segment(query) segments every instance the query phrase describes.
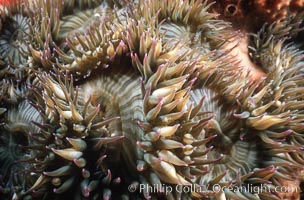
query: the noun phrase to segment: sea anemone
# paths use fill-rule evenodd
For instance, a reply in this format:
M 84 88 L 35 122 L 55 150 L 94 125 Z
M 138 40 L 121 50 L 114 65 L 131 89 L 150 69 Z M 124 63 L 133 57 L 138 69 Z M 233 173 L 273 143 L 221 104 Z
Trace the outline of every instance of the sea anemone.
M 25 51 L 26 45 L 25 43 L 26 39 L 25 39 L 29 33 L 29 27 L 27 23 L 27 18 L 17 14 L 5 20 L 3 24 L 3 29 L 1 32 L 1 38 L 0 42 L 1 48 L 1 54 L 4 59 L 7 63 L 10 59 L 13 63 L 17 65 L 22 63 L 25 62 L 25 61 L 22 55 L 22 51 Z
M 22 2 L 20 8 L 15 10 L 16 4 L 3 6 L 2 11 L 17 10 L 10 14 L 6 14 L 1 22 L 20 19 L 25 20 L 22 42 L 23 46 L 17 50 L 19 57 L 12 57 L 13 53 L 2 45 L 0 68 L 3 79 L 0 84 L 0 129 L 0 154 L 1 168 L 0 192 L 7 199 L 161 199 L 287 199 L 292 195 L 299 196 L 300 184 L 303 180 L 304 148 L 303 129 L 303 53 L 293 41 L 302 29 L 301 14 L 283 18 L 269 25 L 265 24 L 258 30 L 244 26 L 236 26 L 231 18 L 241 12 L 238 7 L 229 4 L 222 17 L 214 13 L 211 4 L 206 1 L 149 0 L 129 1 L 50 1 L 36 0 Z M 3 34 L 17 26 L 11 24 L 1 28 Z M 288 194 L 281 187 L 292 187 Z M 171 192 L 167 192 L 168 187 L 174 188 Z M 259 191 L 252 189 L 259 186 Z
M 0 10 L 1 16 L 0 21 L 1 25 L 0 30 L 0 53 L 2 61 L 7 65 L 5 66 L 11 65 L 15 66 L 22 67 L 25 62 L 26 64 L 27 54 L 27 44 L 29 39 L 30 29 L 29 22 L 29 18 L 25 14 L 24 10 L 22 7 L 22 5 L 18 6 L 12 4 L 5 7 L 1 7 Z
M 9 186 L 6 190 L 11 189 L 14 193 L 15 198 L 25 198 L 30 194 L 37 197 L 42 196 L 50 198 L 54 193 L 59 194 L 64 193 L 74 185 L 78 185 L 80 192 L 71 197 L 76 198 L 80 195 L 87 197 L 101 184 L 106 185 L 116 181 L 114 176 L 112 180 L 111 170 L 104 164 L 106 156 L 110 158 L 114 155 L 107 155 L 108 151 L 103 150 L 103 147 L 122 138 L 122 136 L 115 136 L 111 137 L 106 129 L 106 124 L 118 118 L 111 118 L 104 121 L 99 106 L 93 108 L 88 99 L 85 105 L 79 104 L 79 99 L 78 92 L 73 90 L 72 84 L 65 80 L 64 86 L 62 80 L 57 81 L 48 74 L 42 74 L 37 77 L 45 82 L 40 82 L 43 88 L 33 88 L 33 94 L 36 96 L 35 101 L 27 102 L 23 102 L 19 105 L 17 110 L 22 110 L 22 113 L 12 109 L 8 111 L 7 118 L 4 128 L 3 142 L 6 142 L 1 152 L 1 159 L 7 164 L 3 166 L 4 174 L 9 175 L 8 171 L 12 171 L 11 175 L 15 178 L 18 177 L 18 183 L 14 180 L 8 180 Z M 23 184 L 23 189 L 18 186 Z M 35 126 L 29 126 L 32 122 Z M 8 137 L 11 141 L 5 141 Z M 47 191 L 51 188 L 51 194 Z M 3 177 L 5 181 L 9 178 Z M 108 180 L 104 183 L 103 179 Z M 20 176 L 24 177 L 23 181 Z M 96 156 L 89 156 L 92 154 Z

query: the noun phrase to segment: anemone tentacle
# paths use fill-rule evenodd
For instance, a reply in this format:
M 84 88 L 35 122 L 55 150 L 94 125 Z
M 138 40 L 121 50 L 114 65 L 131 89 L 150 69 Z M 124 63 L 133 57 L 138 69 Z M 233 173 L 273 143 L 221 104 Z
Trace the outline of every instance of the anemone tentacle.
M 299 196 L 300 188 L 303 183 L 304 107 L 303 54 L 299 38 L 303 31 L 303 13 L 293 13 L 277 21 L 258 27 L 258 23 L 247 16 L 242 24 L 236 24 L 245 13 L 244 4 L 228 3 L 213 3 L 208 0 L 138 0 L 134 1 L 108 0 L 47 1 L 43 0 L 17 0 L 0 6 L 0 197 L 6 199 L 212 199 L 222 200 L 227 199 L 291 199 L 292 194 Z M 218 6 L 224 4 L 223 17 L 217 14 L 220 10 Z M 287 187 L 294 190 L 288 193 L 281 190 Z M 220 191 L 213 191 L 219 186 L 226 189 Z M 258 187 L 264 191 L 248 190 Z M 169 194 L 165 190 L 169 187 L 173 189 Z M 157 190 L 142 189 L 151 187 Z

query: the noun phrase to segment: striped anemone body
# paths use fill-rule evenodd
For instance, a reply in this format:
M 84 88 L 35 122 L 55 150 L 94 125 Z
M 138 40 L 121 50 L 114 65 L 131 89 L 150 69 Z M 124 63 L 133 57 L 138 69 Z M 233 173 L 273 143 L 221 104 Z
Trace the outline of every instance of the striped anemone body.
M 263 26 L 258 33 L 249 33 L 247 29 L 236 32 L 231 25 L 212 12 L 212 5 L 203 0 L 193 1 L 167 0 L 163 1 L 141 0 L 132 2 L 118 1 L 52 1 L 37 0 L 33 1 L 18 1 L 22 6 L 12 4 L 1 7 L 0 36 L 0 95 L 0 162 L 0 172 L 4 175 L 0 182 L 0 195 L 14 199 L 204 199 L 283 199 L 283 194 L 273 190 L 294 181 L 296 190 L 303 179 L 301 172 L 304 163 L 303 152 L 303 85 L 303 54 L 292 41 L 301 29 L 300 16 L 284 19 L 277 23 Z M 157 191 L 139 190 L 143 186 L 152 186 L 196 188 L 190 191 L 166 193 L 159 187 Z M 269 188 L 265 191 L 236 191 L 227 189 L 219 192 L 213 191 L 215 186 L 237 188 L 251 186 Z M 8 46 L 16 36 L 21 47 L 18 52 Z M 15 35 L 7 32 L 15 29 L 19 28 Z

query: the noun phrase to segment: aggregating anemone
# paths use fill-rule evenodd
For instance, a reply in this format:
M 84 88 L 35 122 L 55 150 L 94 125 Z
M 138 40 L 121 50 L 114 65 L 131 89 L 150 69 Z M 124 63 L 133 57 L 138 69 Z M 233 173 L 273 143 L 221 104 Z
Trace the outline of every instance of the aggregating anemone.
M 302 46 L 296 38 L 301 33 L 303 14 L 297 12 L 287 17 L 261 27 L 256 32 L 246 26 L 240 29 L 212 11 L 212 3 L 203 0 L 183 1 L 173 0 L 103 1 L 17 0 L 1 6 L 0 37 L 0 101 L 0 176 L 0 199 L 230 199 L 300 199 L 300 186 L 303 180 L 304 148 L 303 109 L 304 105 L 303 52 L 298 49 Z M 229 190 L 247 186 L 268 188 L 262 191 L 248 190 Z M 193 190 L 175 190 L 165 193 L 166 186 L 185 188 L 192 186 Z M 158 187 L 157 191 L 141 190 L 140 185 Z M 288 192 L 277 189 L 288 186 L 293 190 Z M 214 191 L 214 186 L 227 187 L 221 191 Z M 230 4 L 226 11 L 234 14 Z

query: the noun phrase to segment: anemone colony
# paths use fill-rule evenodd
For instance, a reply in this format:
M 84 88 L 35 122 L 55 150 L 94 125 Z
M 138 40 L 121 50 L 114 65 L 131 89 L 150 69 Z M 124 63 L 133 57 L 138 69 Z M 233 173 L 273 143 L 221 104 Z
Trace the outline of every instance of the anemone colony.
M 301 19 L 303 15 L 295 12 L 271 24 L 265 25 L 256 30 L 246 28 L 238 30 L 222 17 L 212 11 L 212 3 L 201 0 L 170 0 L 106 1 L 34 0 L 30 1 L 12 1 L 0 8 L 0 121 L 0 199 L 200 199 L 291 199 L 291 195 L 298 197 L 303 179 L 304 149 L 304 90 L 302 45 L 295 39 L 302 29 Z M 158 191 L 139 190 L 140 184 L 199 188 L 188 192 L 174 192 L 166 194 L 161 187 Z M 211 190 L 215 184 L 234 187 L 249 186 L 262 186 L 269 189 L 261 192 L 225 190 L 217 193 Z M 288 193 L 273 190 L 278 186 L 288 186 L 291 182 L 298 192 Z M 235 8 L 230 3 L 224 11 L 235 15 Z M 137 191 L 129 192 L 130 187 Z

